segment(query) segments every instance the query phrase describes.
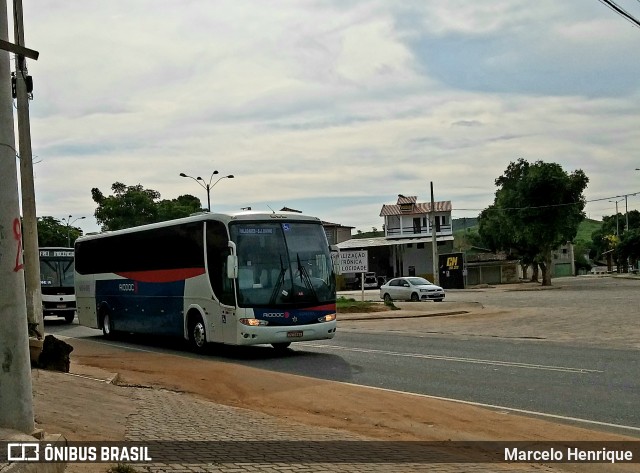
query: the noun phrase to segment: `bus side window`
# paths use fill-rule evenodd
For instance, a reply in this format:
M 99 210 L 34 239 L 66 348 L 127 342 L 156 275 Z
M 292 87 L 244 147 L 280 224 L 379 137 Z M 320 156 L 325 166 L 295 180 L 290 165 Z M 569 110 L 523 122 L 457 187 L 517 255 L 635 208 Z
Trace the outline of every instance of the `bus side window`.
M 235 298 L 233 290 L 233 281 L 228 278 L 226 265 L 227 261 L 227 257 L 230 253 L 228 246 L 229 238 L 225 227 L 223 223 L 215 221 L 206 221 L 207 259 L 208 274 L 215 295 L 220 302 L 226 305 L 235 306 Z

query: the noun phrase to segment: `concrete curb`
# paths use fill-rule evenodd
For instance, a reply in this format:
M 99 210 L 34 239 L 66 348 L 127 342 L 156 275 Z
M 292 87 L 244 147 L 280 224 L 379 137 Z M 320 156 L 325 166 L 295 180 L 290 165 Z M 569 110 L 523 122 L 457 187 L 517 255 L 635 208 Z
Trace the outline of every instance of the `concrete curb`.
M 340 314 L 339 320 L 346 321 L 380 320 L 406 319 L 409 318 L 419 318 L 436 317 L 451 316 L 468 314 L 470 311 L 454 311 L 448 312 L 426 313 L 419 312 L 413 313 L 408 313 L 410 312 L 399 310 L 401 311 L 390 311 L 371 313 Z
M 465 315 L 475 311 L 484 309 L 484 306 L 478 302 L 445 302 L 440 303 L 424 302 L 395 302 L 397 310 L 383 310 L 372 312 L 338 312 L 338 321 L 355 321 L 378 320 L 400 319 L 415 318 L 439 317 Z M 381 309 L 383 303 L 380 301 Z
M 115 373 L 87 365 L 78 364 L 72 360 L 69 375 L 103 382 L 109 384 L 117 384 L 119 379 L 119 373 Z

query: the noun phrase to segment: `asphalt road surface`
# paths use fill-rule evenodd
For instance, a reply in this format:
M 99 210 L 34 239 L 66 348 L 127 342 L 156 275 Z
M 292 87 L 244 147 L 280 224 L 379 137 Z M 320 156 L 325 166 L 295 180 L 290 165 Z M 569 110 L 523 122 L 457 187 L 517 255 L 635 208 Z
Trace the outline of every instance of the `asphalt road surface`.
M 483 310 L 474 316 L 434 317 L 381 322 L 363 321 L 342 323 L 335 340 L 299 343 L 285 356 L 276 355 L 270 347 L 214 347 L 208 357 L 213 360 L 247 365 L 264 369 L 414 393 L 436 396 L 589 421 L 600 427 L 640 436 L 640 340 L 638 336 L 640 312 L 640 280 L 605 278 L 567 278 L 554 283 L 554 289 L 515 291 L 504 288 L 447 292 L 447 302 L 477 302 Z M 145 337 L 129 337 L 113 343 L 138 349 L 166 351 L 189 357 L 195 356 L 184 350 L 180 342 L 163 340 L 159 342 Z M 45 326 L 48 333 L 102 341 L 99 331 L 52 321 Z M 410 306 L 414 311 L 427 306 L 426 302 Z M 438 307 L 447 308 L 446 301 Z

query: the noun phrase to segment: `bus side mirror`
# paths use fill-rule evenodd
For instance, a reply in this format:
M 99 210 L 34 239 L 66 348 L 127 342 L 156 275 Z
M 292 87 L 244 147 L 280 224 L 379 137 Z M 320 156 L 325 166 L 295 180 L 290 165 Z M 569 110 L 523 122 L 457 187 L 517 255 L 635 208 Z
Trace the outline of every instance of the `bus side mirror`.
M 238 275 L 238 260 L 236 255 L 232 254 L 231 254 L 227 256 L 227 277 L 230 279 L 236 279 Z
M 228 241 L 228 248 L 230 249 L 230 253 L 227 257 L 227 277 L 230 279 L 236 279 L 238 276 L 238 261 L 235 242 L 231 241 Z

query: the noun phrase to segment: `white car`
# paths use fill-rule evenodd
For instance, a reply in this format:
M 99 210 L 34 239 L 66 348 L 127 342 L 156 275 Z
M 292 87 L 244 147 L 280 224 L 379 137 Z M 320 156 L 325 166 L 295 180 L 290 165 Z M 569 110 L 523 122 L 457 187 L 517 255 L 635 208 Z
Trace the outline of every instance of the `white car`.
M 432 300 L 436 302 L 440 302 L 445 298 L 445 293 L 442 287 L 435 285 L 429 281 L 421 277 L 402 277 L 392 279 L 380 287 L 380 297 L 387 302 L 394 300 L 419 301 L 424 300 Z

